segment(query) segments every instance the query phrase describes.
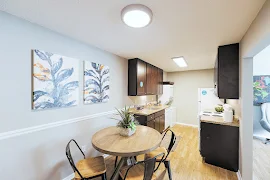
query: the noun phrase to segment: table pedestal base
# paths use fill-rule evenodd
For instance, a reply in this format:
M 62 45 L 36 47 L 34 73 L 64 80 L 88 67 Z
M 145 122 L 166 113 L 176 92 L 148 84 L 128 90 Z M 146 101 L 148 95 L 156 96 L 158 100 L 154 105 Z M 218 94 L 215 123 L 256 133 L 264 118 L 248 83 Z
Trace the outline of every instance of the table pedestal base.
M 120 169 L 126 164 L 127 164 L 128 157 L 122 157 L 116 167 L 110 179 L 111 180 L 117 180 L 118 178 Z

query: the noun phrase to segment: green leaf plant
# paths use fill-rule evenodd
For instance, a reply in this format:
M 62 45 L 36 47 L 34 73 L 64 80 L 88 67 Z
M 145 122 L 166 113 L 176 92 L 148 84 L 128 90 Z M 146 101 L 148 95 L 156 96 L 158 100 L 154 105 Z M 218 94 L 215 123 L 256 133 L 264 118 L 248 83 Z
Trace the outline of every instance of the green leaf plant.
M 135 129 L 136 131 L 136 126 L 140 124 L 139 123 L 134 116 L 134 114 L 130 113 L 129 110 L 130 108 L 125 106 L 125 108 L 123 109 L 118 109 L 116 108 L 117 111 L 119 116 L 121 117 L 121 120 L 114 118 L 112 118 L 118 120 L 117 127 L 122 128 L 128 129 L 129 128 L 134 131 Z

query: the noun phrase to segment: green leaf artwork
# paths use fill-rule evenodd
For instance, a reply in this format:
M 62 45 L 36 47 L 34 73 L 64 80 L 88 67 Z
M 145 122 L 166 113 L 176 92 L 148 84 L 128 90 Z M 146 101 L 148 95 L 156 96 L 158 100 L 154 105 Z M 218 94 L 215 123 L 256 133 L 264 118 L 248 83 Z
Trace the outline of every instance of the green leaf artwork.
M 263 103 L 270 102 L 270 75 L 263 75 L 259 76 L 253 76 L 253 83 L 254 105 L 259 105 Z

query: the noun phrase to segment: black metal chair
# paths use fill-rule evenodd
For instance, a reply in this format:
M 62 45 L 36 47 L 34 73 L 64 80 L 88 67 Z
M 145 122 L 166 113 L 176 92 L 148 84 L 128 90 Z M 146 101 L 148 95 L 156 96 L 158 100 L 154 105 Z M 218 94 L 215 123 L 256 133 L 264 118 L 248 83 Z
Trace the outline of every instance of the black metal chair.
M 168 172 L 169 179 L 172 180 L 172 176 L 170 164 L 170 156 L 169 156 L 172 149 L 175 144 L 176 140 L 176 136 L 174 132 L 170 129 L 168 128 L 163 131 L 164 136 L 163 134 L 162 141 L 163 141 L 168 132 L 171 132 L 171 136 L 169 146 L 165 148 L 166 147 L 160 147 L 155 150 L 150 152 L 150 153 L 145 154 L 145 159 L 155 157 L 156 155 L 161 153 L 165 153 L 165 158 L 163 159 L 157 158 L 157 162 L 163 162 Z
M 133 165 L 125 167 L 120 170 L 120 177 L 124 180 L 131 180 L 129 179 L 136 180 L 155 180 L 158 178 L 154 173 L 159 167 L 162 161 L 160 161 L 156 168 L 155 166 L 156 166 L 157 159 L 158 157 L 162 159 L 164 159 L 165 155 L 166 154 L 162 153 L 155 156 L 151 158 L 143 160 L 145 161 L 140 161 L 133 164 Z
M 66 155 L 73 170 L 75 174 L 75 179 L 86 180 L 101 176 L 102 178 L 102 180 L 106 180 L 106 167 L 105 162 L 103 156 L 101 156 L 90 158 L 85 158 L 85 155 L 79 146 L 77 142 L 73 139 L 71 139 L 67 145 L 66 148 Z M 74 142 L 82 154 L 84 158 L 85 159 L 80 160 L 75 166 L 75 164 L 70 151 L 70 143 L 73 142 Z

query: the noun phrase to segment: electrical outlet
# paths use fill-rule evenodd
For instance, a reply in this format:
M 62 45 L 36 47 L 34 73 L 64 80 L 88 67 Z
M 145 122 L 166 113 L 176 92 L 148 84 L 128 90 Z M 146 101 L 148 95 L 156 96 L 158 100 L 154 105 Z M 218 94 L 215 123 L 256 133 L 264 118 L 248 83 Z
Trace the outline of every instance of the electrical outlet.
M 133 162 L 129 159 L 127 159 L 127 165 L 131 165 L 132 163 Z
M 81 148 L 84 153 L 86 152 L 86 145 L 83 145 Z

